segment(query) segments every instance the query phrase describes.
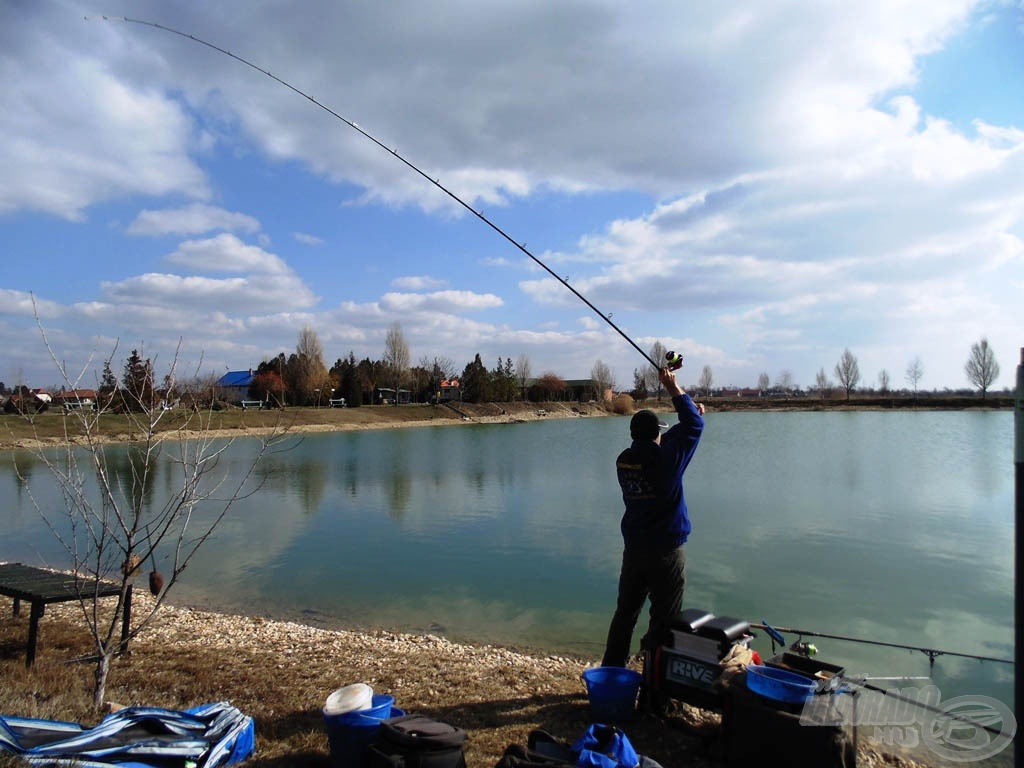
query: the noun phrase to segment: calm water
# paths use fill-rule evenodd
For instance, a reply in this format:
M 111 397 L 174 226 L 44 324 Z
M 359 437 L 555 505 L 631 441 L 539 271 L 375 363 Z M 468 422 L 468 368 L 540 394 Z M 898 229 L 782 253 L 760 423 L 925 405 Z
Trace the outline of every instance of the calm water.
M 617 526 L 621 510 L 612 465 L 628 434 L 626 418 L 594 418 L 511 425 L 480 425 L 312 435 L 259 465 L 263 489 L 237 506 L 181 582 L 174 601 L 336 626 L 379 627 L 442 633 L 457 639 L 575 652 L 598 659 L 614 602 L 621 544 Z M 898 413 L 709 413 L 704 439 L 685 483 L 695 529 L 688 546 L 687 606 L 782 626 L 1013 659 L 1013 416 L 1011 412 Z M 0 559 L 68 566 L 6 459 L 0 467 L 0 497 L 5 499 Z M 1012 706 L 1012 665 L 943 657 L 938 659 L 932 676 L 945 698 L 967 694 L 992 695 Z M 927 675 L 927 656 L 818 638 L 821 656 L 867 674 Z M 44 508 L 63 508 L 46 468 L 20 452 L 32 489 Z M 231 464 L 245 467 L 252 444 L 240 441 L 228 450 Z M 155 498 L 173 491 L 173 481 L 161 478 L 153 490 Z M 755 647 L 771 650 L 762 637 Z

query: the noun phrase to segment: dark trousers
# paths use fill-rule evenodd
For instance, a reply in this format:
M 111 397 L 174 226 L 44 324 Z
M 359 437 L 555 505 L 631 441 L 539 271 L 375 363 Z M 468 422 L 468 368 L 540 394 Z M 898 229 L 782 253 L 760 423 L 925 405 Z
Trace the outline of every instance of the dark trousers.
M 650 597 L 650 618 L 647 634 L 642 645 L 655 647 L 667 634 L 672 620 L 681 610 L 685 581 L 685 558 L 683 546 L 668 551 L 630 548 L 624 549 L 620 574 L 616 609 L 609 629 L 602 666 L 626 666 L 635 627 L 646 599 Z

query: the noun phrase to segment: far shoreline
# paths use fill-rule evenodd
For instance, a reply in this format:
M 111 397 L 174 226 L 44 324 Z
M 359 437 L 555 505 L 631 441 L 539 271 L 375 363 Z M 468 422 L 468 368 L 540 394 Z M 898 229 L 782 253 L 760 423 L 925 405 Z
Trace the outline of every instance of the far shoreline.
M 261 437 L 277 433 L 297 434 L 475 424 L 513 424 L 554 419 L 625 415 L 606 404 L 570 402 L 452 403 L 434 405 L 426 404 L 362 406 L 354 408 L 297 407 L 257 410 L 228 406 L 220 410 L 197 413 L 171 411 L 155 429 L 155 440 L 174 439 Z M 707 397 L 691 394 L 696 401 L 704 403 L 710 413 L 797 412 L 1013 410 L 1014 395 L 998 394 L 986 397 L 931 395 L 855 396 L 848 399 L 802 397 Z M 0 451 L 33 450 L 86 443 L 74 415 L 53 411 L 30 415 L 0 414 Z M 93 433 L 93 442 L 104 444 L 137 442 L 145 436 L 126 416 L 106 413 L 99 429 Z M 672 409 L 668 398 L 650 399 L 633 404 L 629 413 L 641 407 L 667 411 Z

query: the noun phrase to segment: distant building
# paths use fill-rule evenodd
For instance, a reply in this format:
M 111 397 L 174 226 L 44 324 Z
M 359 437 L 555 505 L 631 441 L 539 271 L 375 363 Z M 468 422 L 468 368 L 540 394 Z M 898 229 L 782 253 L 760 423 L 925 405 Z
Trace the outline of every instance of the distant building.
M 8 413 L 38 413 L 46 410 L 52 402 L 52 396 L 43 389 L 33 389 L 23 386 L 17 386 L 3 402 L 3 412 Z
M 726 388 L 719 391 L 718 395 L 722 397 L 735 398 L 758 398 L 762 397 L 762 391 L 756 388 Z
M 454 378 L 449 380 L 442 380 L 440 383 L 439 402 L 461 401 L 461 385 L 460 380 Z
M 406 389 L 397 389 L 397 399 L 395 388 L 378 387 L 375 392 L 375 404 L 409 404 L 411 401 L 411 392 Z
M 583 402 L 593 400 L 599 402 L 610 402 L 614 394 L 611 387 L 606 387 L 603 392 L 598 392 L 592 379 L 572 379 L 564 381 L 566 385 L 565 400 Z
M 226 402 L 239 404 L 244 400 L 248 400 L 249 389 L 254 379 L 253 371 L 250 369 L 246 371 L 230 371 L 221 377 L 216 383 L 216 388 L 220 398 Z
M 73 389 L 60 392 L 54 397 L 54 403 L 64 409 L 65 411 L 83 409 L 88 410 L 95 410 L 97 406 L 97 394 L 95 390 L 89 389 Z

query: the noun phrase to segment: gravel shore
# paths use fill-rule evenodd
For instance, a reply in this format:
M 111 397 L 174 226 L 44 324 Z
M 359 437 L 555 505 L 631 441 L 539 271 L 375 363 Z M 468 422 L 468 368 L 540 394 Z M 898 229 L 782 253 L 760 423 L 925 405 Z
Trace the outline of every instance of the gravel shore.
M 361 681 L 395 697 L 395 706 L 460 726 L 468 731 L 467 758 L 470 768 L 492 768 L 509 742 L 524 744 L 531 729 L 542 728 L 565 740 L 574 740 L 591 722 L 586 691 L 580 675 L 594 661 L 563 656 L 526 653 L 499 647 L 455 643 L 439 636 L 332 630 L 250 616 L 225 614 L 164 604 L 147 627 L 132 641 L 131 654 L 115 662 L 108 698 L 120 705 L 193 706 L 206 689 L 206 700 L 227 700 L 256 719 L 258 747 L 253 766 L 329 765 L 328 745 L 320 711 L 329 693 L 342 686 Z M 642 716 L 622 725 L 639 752 L 657 760 L 665 768 L 721 768 L 723 748 L 720 714 L 675 702 L 669 718 Z M 904 756 L 884 753 L 862 744 L 856 763 L 862 768 L 925 766 Z M 46 622 L 81 623 L 81 608 L 67 603 L 49 607 Z M 140 588 L 133 613 L 140 620 L 150 612 L 154 599 Z

